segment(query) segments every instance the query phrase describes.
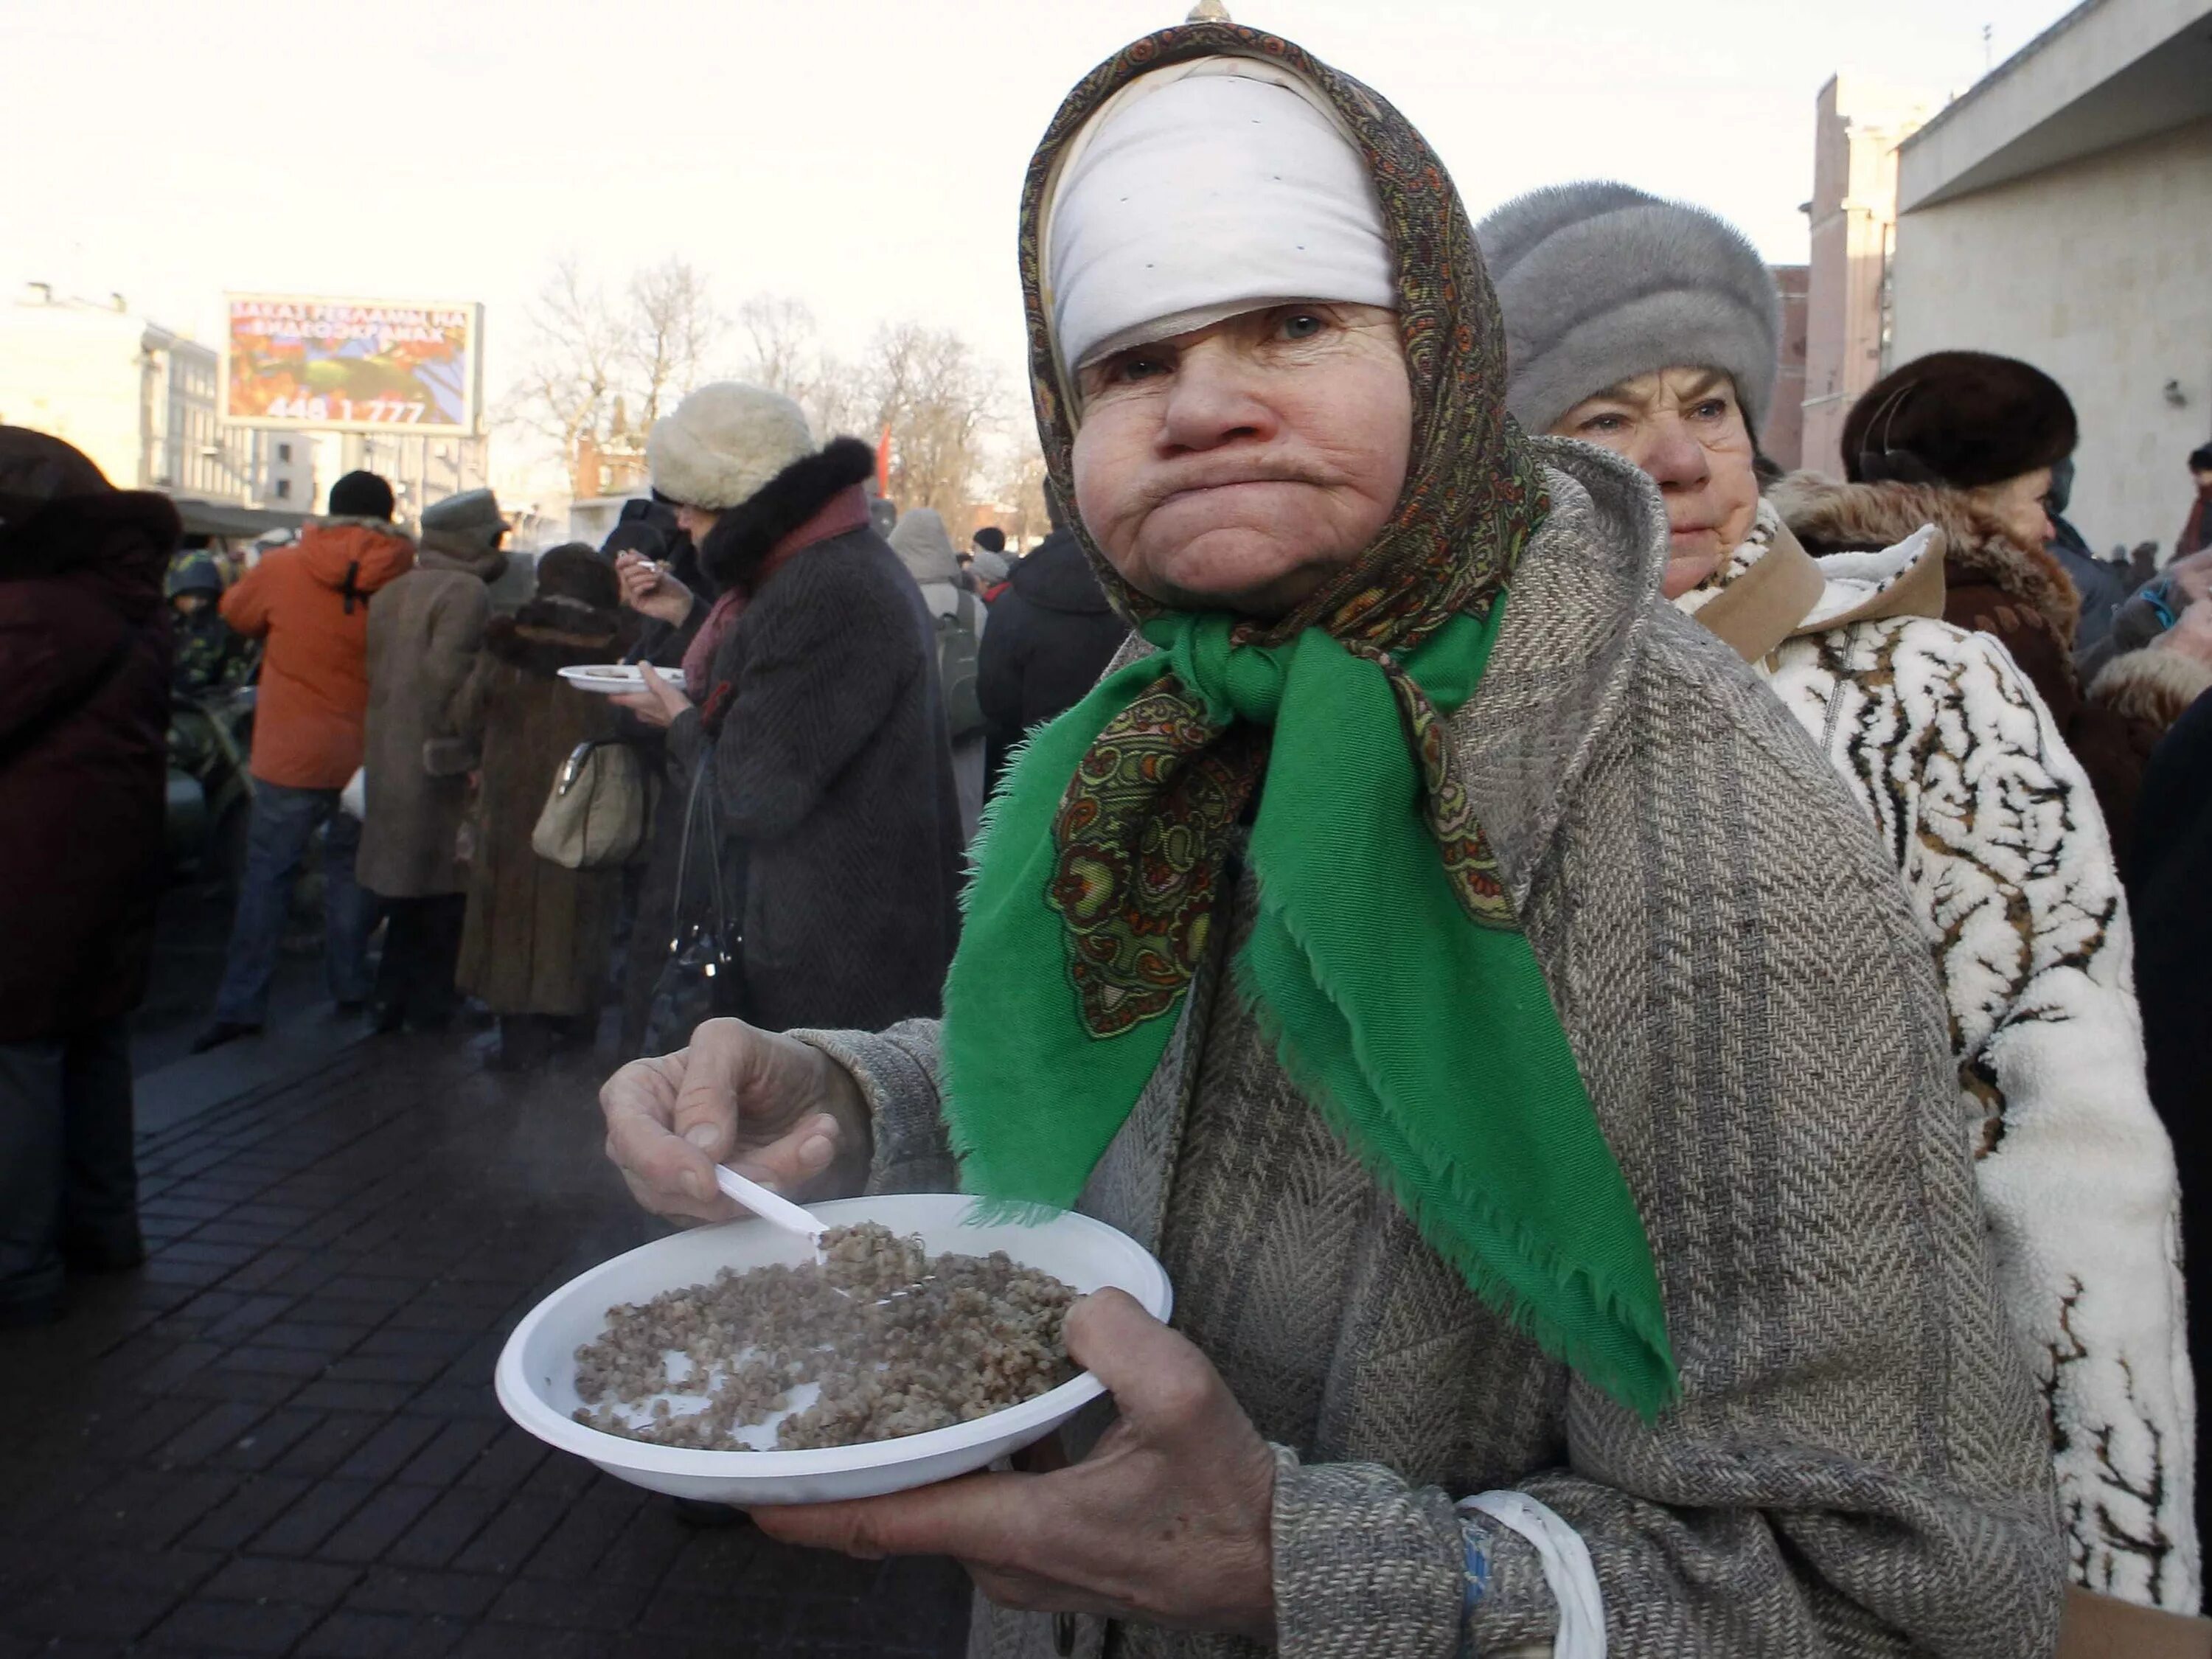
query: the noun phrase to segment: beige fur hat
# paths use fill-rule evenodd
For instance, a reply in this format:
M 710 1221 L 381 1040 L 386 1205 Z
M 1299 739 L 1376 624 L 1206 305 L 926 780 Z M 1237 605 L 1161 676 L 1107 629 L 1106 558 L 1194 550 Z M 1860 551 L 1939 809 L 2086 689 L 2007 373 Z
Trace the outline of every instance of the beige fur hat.
M 678 504 L 719 512 L 738 506 L 793 463 L 813 453 L 817 447 L 804 413 L 790 398 L 758 386 L 727 380 L 703 386 L 684 398 L 672 413 L 653 422 L 647 441 L 647 457 L 652 489 Z

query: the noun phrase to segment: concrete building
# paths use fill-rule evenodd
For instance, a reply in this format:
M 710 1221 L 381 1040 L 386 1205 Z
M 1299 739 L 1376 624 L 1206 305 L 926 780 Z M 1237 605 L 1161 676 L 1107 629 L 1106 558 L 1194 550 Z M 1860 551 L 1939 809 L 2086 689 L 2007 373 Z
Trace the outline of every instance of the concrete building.
M 12 303 L 0 307 L 0 421 L 53 433 L 83 451 L 118 488 L 157 489 L 185 498 L 234 505 L 306 510 L 315 495 L 312 447 L 291 434 L 248 431 L 221 420 L 218 352 L 132 312 L 119 294 L 103 302 L 59 295 L 50 286 L 33 283 Z
M 1777 383 L 1760 441 L 1764 453 L 1785 470 L 1795 470 L 1803 464 L 1802 427 L 1808 345 L 1809 267 L 1803 265 L 1780 265 L 1769 267 L 1782 302 L 1782 327 Z
M 1839 440 L 1845 416 L 1857 397 L 1881 376 L 1889 326 L 1889 270 L 1896 226 L 1898 147 L 1934 114 L 1941 101 L 1927 93 L 1838 76 L 1824 86 L 1816 106 L 1814 190 L 1805 209 L 1810 221 L 1810 264 L 1807 278 L 1802 420 L 1798 465 L 1833 475 L 1840 471 Z
M 2154 539 L 2168 551 L 2188 501 L 2185 456 L 2212 435 L 2212 0 L 2087 0 L 1905 141 L 1899 151 L 1889 362 L 1950 347 L 1989 349 L 2033 362 L 2066 386 L 2080 416 L 2082 436 L 2070 517 L 2099 550 Z

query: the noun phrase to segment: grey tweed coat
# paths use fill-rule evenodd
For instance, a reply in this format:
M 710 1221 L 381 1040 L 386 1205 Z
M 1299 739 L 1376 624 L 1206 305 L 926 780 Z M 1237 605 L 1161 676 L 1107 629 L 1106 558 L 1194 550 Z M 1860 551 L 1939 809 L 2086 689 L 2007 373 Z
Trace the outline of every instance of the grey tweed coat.
M 1655 1251 L 1685 1397 L 1649 1426 L 1549 1360 L 1472 1296 L 1297 1096 L 1220 969 L 1249 928 L 1245 903 L 1188 1003 L 1163 1065 L 1091 1180 L 1082 1208 L 1155 1247 L 1177 1284 L 1175 1322 L 1207 1352 L 1279 1457 L 1272 1534 L 1281 1652 L 1421 1659 L 1546 1650 L 1558 1617 L 1534 1549 L 1511 1532 L 1487 1531 L 1488 1588 L 1469 1606 L 1460 1496 L 1510 1486 L 1546 1503 L 1580 1532 L 1595 1559 L 1614 1659 L 1925 1655 L 2026 1659 L 2053 1650 L 2064 1570 L 2036 1399 L 1996 1298 L 1930 958 L 1864 817 L 1787 712 L 1725 647 L 1656 596 L 1668 538 L 1661 500 L 1640 472 L 1586 446 L 1540 444 L 1554 510 L 1517 569 L 1507 622 L 1476 697 L 1450 721 L 1459 757 Z M 875 1109 L 875 1181 L 884 1188 L 946 1189 L 955 1180 L 939 1112 L 936 1026 L 919 1021 L 879 1034 L 810 1034 L 857 1074 Z M 1003 1611 L 979 1601 L 970 1645 L 975 1659 L 1249 1654 L 1241 1640 Z

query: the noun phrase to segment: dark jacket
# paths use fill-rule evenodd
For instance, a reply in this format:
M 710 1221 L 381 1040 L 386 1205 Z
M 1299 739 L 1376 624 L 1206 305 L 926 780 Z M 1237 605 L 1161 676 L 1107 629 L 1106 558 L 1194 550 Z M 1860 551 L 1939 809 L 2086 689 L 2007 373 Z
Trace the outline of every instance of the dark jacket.
M 1088 694 L 1127 635 L 1127 626 L 1111 608 L 1073 534 L 1059 529 L 1013 568 L 1007 591 L 995 601 L 979 653 L 976 690 L 985 719 L 988 778 L 994 788 L 1009 752 L 1030 729 L 1063 713 Z
M 1897 482 L 1844 485 L 1802 472 L 1783 480 L 1768 493 L 1799 541 L 1815 556 L 1893 546 L 1929 523 L 1944 536 L 1946 592 L 1943 621 L 1999 640 L 2044 700 L 2061 735 L 2090 779 L 2117 851 L 2130 847 L 2142 771 L 2163 728 L 2154 722 L 2087 698 L 2072 654 L 2081 601 L 2063 568 L 2045 548 L 2020 544 L 1960 490 Z
M 772 1030 L 812 1026 L 879 1029 L 906 1018 L 936 1013 L 957 932 L 960 828 L 944 705 L 934 670 L 934 630 L 919 592 L 886 541 L 863 527 L 803 547 L 767 575 L 715 653 L 707 684 L 686 690 L 718 717 L 711 731 L 696 707 L 670 727 L 671 812 L 679 812 L 696 765 L 707 757 L 726 862 L 743 867 L 744 975 L 750 1018 Z M 702 553 L 718 580 L 757 568 L 763 554 L 865 473 L 869 451 L 856 444 L 861 471 L 820 471 L 843 441 L 773 480 L 762 494 L 789 497 L 775 513 L 748 514 L 763 544 L 742 557 L 719 545 L 732 524 L 720 525 Z M 704 883 L 693 881 L 679 904 L 703 904 Z
M 2150 1094 L 2172 1140 L 2180 1177 L 2185 1249 L 2199 1264 L 2212 1247 L 2212 1045 L 2208 1045 L 2208 1011 L 2212 1011 L 2212 692 L 2198 697 L 2156 749 L 2144 775 L 2127 886 L 2136 927 L 2136 985 L 2142 1018 Z M 2194 1368 L 2200 1379 L 2212 1379 L 2212 1273 L 2200 1266 L 2188 1275 L 2188 1322 Z M 2201 1449 L 2197 1489 L 2200 1532 L 2212 1522 L 2212 1495 Z
M 2107 635 L 2116 611 L 2128 597 L 2127 577 L 2122 567 L 2096 557 L 2075 527 L 2062 516 L 2053 515 L 2055 535 L 2047 550 L 2066 573 L 2079 599 L 2080 615 L 2072 646 L 2078 657 Z
M 2212 487 L 2199 488 L 2176 544 L 2173 557 L 2181 557 L 2212 545 Z
M 0 1042 L 27 1041 L 89 1028 L 123 1017 L 142 999 L 149 961 L 156 902 L 166 876 L 164 823 L 172 643 L 163 594 L 164 571 L 180 526 L 167 499 L 146 492 L 64 496 L 0 526 Z
M 458 732 L 480 745 L 482 768 L 457 984 L 499 1014 L 580 1015 L 597 1011 L 606 977 L 622 881 L 620 868 L 570 870 L 536 855 L 532 834 L 562 765 L 577 744 L 613 737 L 617 714 L 605 698 L 577 690 L 558 678 L 560 667 L 615 660 L 624 641 L 620 614 L 566 599 L 541 597 L 487 624 L 482 653 L 453 711 Z

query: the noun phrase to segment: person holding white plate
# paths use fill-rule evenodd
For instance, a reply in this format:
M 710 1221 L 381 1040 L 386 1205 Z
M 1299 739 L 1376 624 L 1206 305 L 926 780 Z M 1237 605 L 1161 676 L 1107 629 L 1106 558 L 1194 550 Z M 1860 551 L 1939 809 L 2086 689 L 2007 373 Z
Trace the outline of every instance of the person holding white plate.
M 685 654 L 681 691 L 646 666 L 647 691 L 613 699 L 667 734 L 668 779 L 639 925 L 677 941 L 710 924 L 722 949 L 741 951 L 741 974 L 717 975 L 708 989 L 719 1011 L 742 1012 L 767 1030 L 821 1024 L 877 1026 L 935 1012 L 958 929 L 960 827 L 931 621 L 913 582 L 870 522 L 864 487 L 876 464 L 872 447 L 847 437 L 817 449 L 803 413 L 788 398 L 758 387 L 726 381 L 696 390 L 648 434 L 647 460 L 654 492 L 673 501 L 719 593 Z M 663 568 L 628 554 L 617 561 L 627 604 L 680 627 L 702 602 Z M 684 867 L 684 823 L 691 827 L 691 867 Z
M 1592 446 L 1527 437 L 1506 415 L 1503 326 L 1466 212 L 1438 157 L 1383 99 L 1279 38 L 1214 20 L 1139 40 L 1078 83 L 1027 172 L 1019 238 L 1034 398 L 1048 475 L 1108 592 L 1140 635 L 1087 699 L 1030 736 L 994 800 L 939 1021 L 776 1036 L 720 1019 L 604 1088 L 610 1154 L 652 1208 L 720 1220 L 714 1159 L 796 1196 L 958 1188 L 1000 1206 L 1079 1207 L 1155 1251 L 1175 1287 L 1172 1325 L 1104 1291 L 1068 1315 L 1067 1349 L 1114 1394 L 1118 1419 L 1066 1438 L 1069 1468 L 992 1474 L 862 1501 L 754 1511 L 772 1536 L 854 1553 L 951 1554 L 975 1578 L 974 1659 L 1295 1656 L 2016 1659 L 2053 1644 L 2065 1572 L 2036 1396 L 1995 1297 L 1930 959 L 1880 845 L 1832 768 L 1729 649 L 1659 598 L 1668 518 L 1647 477 Z

